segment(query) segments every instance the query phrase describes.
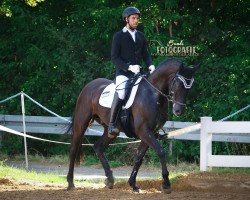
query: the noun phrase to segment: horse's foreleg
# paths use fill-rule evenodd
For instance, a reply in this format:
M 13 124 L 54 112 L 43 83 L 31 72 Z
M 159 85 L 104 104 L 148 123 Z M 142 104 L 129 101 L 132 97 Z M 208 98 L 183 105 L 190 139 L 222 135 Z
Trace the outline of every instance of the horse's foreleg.
M 67 176 L 68 186 L 67 190 L 71 190 L 75 188 L 73 181 L 74 175 L 73 176 L 74 171 L 74 167 L 76 158 L 76 156 L 80 148 L 81 143 L 83 134 L 86 130 L 88 126 L 88 122 L 85 122 L 82 126 L 82 123 L 78 123 L 74 122 L 73 127 L 73 134 L 71 139 L 70 156 L 70 161 L 68 174 Z
M 163 148 L 162 147 L 159 143 L 155 136 L 154 136 L 153 132 L 146 128 L 142 131 L 141 130 L 140 137 L 143 142 L 144 142 L 156 152 L 159 157 L 161 163 L 162 169 L 162 175 L 163 179 L 162 188 L 165 193 L 171 193 L 169 177 L 169 173 L 166 164 L 166 159 L 165 157 L 166 155 Z
M 112 142 L 113 138 L 112 139 L 108 137 L 108 129 L 106 126 L 104 129 L 104 133 L 102 137 L 94 144 L 94 148 L 95 152 L 99 159 L 104 169 L 105 173 L 105 174 L 107 178 L 105 181 L 105 185 L 110 189 L 112 189 L 114 184 L 114 179 L 112 169 L 111 171 L 110 166 L 104 154 L 104 151 L 107 146 Z
M 138 186 L 137 188 L 136 181 L 137 174 L 142 163 L 146 152 L 147 151 L 149 146 L 143 142 L 141 142 L 138 148 L 136 157 L 133 169 L 128 182 L 129 182 L 130 186 L 132 187 L 134 192 L 140 192 L 140 190 Z

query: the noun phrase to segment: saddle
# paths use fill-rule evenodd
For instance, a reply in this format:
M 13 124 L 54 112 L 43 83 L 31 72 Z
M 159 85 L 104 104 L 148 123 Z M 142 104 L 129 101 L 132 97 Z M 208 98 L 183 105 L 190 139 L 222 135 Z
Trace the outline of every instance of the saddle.
M 132 105 L 136 95 L 140 81 L 141 81 L 142 77 L 138 74 L 127 81 L 125 88 L 126 88 L 125 93 L 125 97 L 123 101 L 122 102 L 122 108 L 118 113 L 118 114 L 117 118 L 119 122 L 118 123 L 122 128 L 123 129 L 125 134 L 129 137 L 134 138 L 136 137 L 132 130 L 130 126 L 130 121 L 132 116 L 130 113 L 130 109 L 129 109 Z M 112 103 L 115 92 L 115 85 L 116 84 L 112 83 L 105 88 L 102 93 L 99 100 L 99 103 L 101 106 L 111 108 Z
M 123 109 L 127 109 L 131 107 L 133 103 L 140 81 L 143 78 L 138 75 L 130 79 L 129 79 L 126 85 L 127 91 L 126 89 L 125 99 L 123 102 Z M 99 99 L 99 104 L 104 107 L 111 108 L 112 103 L 116 89 L 116 87 L 114 83 L 112 83 L 109 85 L 105 87 Z

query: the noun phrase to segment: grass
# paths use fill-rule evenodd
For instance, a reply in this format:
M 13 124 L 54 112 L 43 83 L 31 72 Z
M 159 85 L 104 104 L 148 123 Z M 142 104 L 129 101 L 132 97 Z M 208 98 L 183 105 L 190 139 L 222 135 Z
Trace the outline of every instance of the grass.
M 67 182 L 66 177 L 58 175 L 59 174 L 49 173 L 40 173 L 33 171 L 27 171 L 24 169 L 19 169 L 14 167 L 10 167 L 0 163 L 0 179 L 6 179 L 13 180 L 18 182 L 23 183 L 23 182 L 32 184 L 37 183 L 44 185 L 50 184 L 62 186 L 66 188 L 67 184 Z M 95 186 L 100 187 L 104 187 L 104 185 L 103 181 L 87 180 L 74 180 L 75 185 L 80 186 L 91 186 L 91 187 Z
M 4 162 L 8 161 L 24 161 L 24 156 L 16 156 L 10 159 L 6 156 L 0 156 L 0 160 L 4 160 L 0 164 L 0 178 L 6 178 L 22 182 L 23 181 L 35 181 L 45 183 L 51 183 L 58 184 L 67 185 L 66 177 L 61 176 L 57 174 L 49 173 L 38 173 L 34 171 L 27 171 L 24 169 L 19 169 L 14 167 L 10 167 L 4 164 Z M 180 163 L 179 162 L 178 166 L 174 165 L 169 165 L 170 177 L 173 181 L 177 177 L 181 175 L 186 175 L 193 172 L 198 172 L 199 170 L 198 166 L 194 164 Z M 28 156 L 29 162 L 33 162 L 38 163 L 42 165 L 53 164 L 59 165 L 68 163 L 68 156 L 55 156 L 47 158 L 37 155 L 32 156 L 30 155 Z M 83 165 L 86 166 L 96 165 L 100 165 L 100 161 L 95 157 L 91 156 L 85 158 Z M 103 181 L 98 182 L 96 183 L 96 180 L 91 181 L 91 180 L 86 181 L 80 180 L 75 180 L 75 184 L 82 184 L 86 185 L 95 183 L 97 184 L 103 184 Z M 121 163 L 118 161 L 109 161 L 110 165 L 112 168 L 121 166 Z M 146 165 L 147 169 L 155 170 L 159 170 L 161 168 L 151 165 Z M 127 179 L 116 179 L 116 181 L 127 181 Z M 156 177 L 160 179 L 162 177 Z M 131 168 L 132 171 L 132 165 Z
M 218 167 L 214 167 L 212 168 L 211 169 L 210 167 L 209 172 L 213 173 L 217 173 L 221 174 L 226 173 L 234 173 L 232 174 L 240 173 L 249 174 L 250 176 L 250 168 L 236 168 L 230 167 L 232 168 Z
M 23 169 L 19 169 L 14 167 L 10 167 L 3 164 L 0 164 L 0 178 L 6 178 L 18 181 L 29 180 L 37 181 L 47 183 L 65 183 L 66 185 L 66 178 L 55 174 L 49 173 L 38 173 L 34 171 L 27 171 Z
M 96 165 L 100 163 L 99 158 L 98 160 L 97 156 L 87 156 L 84 158 L 84 162 L 83 165 L 86 166 Z
M 69 162 L 69 160 L 68 155 L 57 155 L 50 157 L 46 157 L 38 155 L 28 155 L 28 161 L 31 162 L 35 162 L 41 164 L 52 164 L 59 165 L 68 164 Z M 97 156 L 90 155 L 85 157 L 83 162 L 80 164 L 84 166 L 100 165 L 100 162 Z M 13 157 L 10 159 L 8 156 L 4 155 L 0 155 L 0 160 L 7 161 L 24 161 L 24 159 L 25 159 L 23 155 L 17 155 Z M 109 161 L 110 166 L 113 167 L 117 167 L 121 166 L 121 163 L 118 161 Z
M 32 162 L 36 162 L 42 164 L 55 164 L 59 165 L 62 164 L 69 163 L 69 160 L 68 155 L 55 155 L 51 157 L 47 157 L 41 156 L 37 154 L 35 155 L 28 155 L 28 161 Z M 7 161 L 24 161 L 25 159 L 24 155 L 16 155 L 10 158 L 9 156 L 0 154 L 0 160 Z
M 51 173 L 38 173 L 34 171 L 27 171 L 24 169 L 19 169 L 14 167 L 10 167 L 4 164 L 8 158 L 0 155 L 0 178 L 7 178 L 13 180 L 21 182 L 34 181 L 45 183 L 54 183 L 63 185 L 67 185 L 66 177 Z M 181 162 L 177 165 L 171 164 L 167 165 L 170 172 L 170 177 L 172 183 L 177 179 L 177 177 L 182 175 L 185 176 L 191 173 L 199 173 L 199 166 L 196 164 Z M 68 156 L 55 156 L 48 158 L 42 157 L 37 155 L 35 156 L 29 156 L 29 162 L 35 162 L 41 164 L 54 164 L 59 165 L 68 163 Z M 223 168 L 215 167 L 209 169 L 209 173 L 217 173 L 221 174 L 226 173 L 241 173 L 250 174 L 250 168 Z M 87 185 L 93 185 L 93 183 L 103 185 L 103 181 L 98 182 L 89 180 L 88 181 L 84 180 L 75 180 L 75 183 L 86 186 Z M 93 165 L 100 164 L 100 162 L 92 157 L 85 159 L 84 165 L 90 166 Z M 160 167 L 151 165 L 146 165 L 146 169 L 156 170 L 160 170 Z M 110 161 L 111 167 L 118 167 L 122 165 L 117 161 Z M 19 161 L 24 161 L 23 156 L 16 156 L 10 160 Z M 128 180 L 122 179 L 116 179 L 116 181 L 126 181 Z M 156 177 L 160 179 L 162 177 Z
M 1 162 L 0 165 L 0 179 L 5 178 L 19 182 L 37 182 L 46 184 L 51 183 L 59 185 L 59 184 L 65 186 L 65 188 L 67 184 L 66 177 L 58 175 L 59 174 L 49 173 L 44 173 L 32 171 L 27 171 L 24 169 L 19 169 L 14 167 L 10 167 L 6 165 Z M 178 176 L 183 175 L 187 175 L 192 172 L 196 172 L 197 171 L 195 166 L 193 165 L 186 167 L 184 167 L 188 165 L 183 163 L 183 164 L 178 167 L 170 166 L 170 168 L 175 168 L 175 170 L 171 170 L 170 177 L 171 182 L 173 182 Z M 96 184 L 100 186 L 101 187 L 105 185 L 101 179 L 99 182 L 88 180 L 89 181 L 84 180 L 74 180 L 74 182 L 78 185 L 82 185 L 86 186 Z M 127 181 L 127 179 L 123 178 L 121 179 L 114 179 L 117 181 Z M 158 177 L 159 179 L 162 177 Z

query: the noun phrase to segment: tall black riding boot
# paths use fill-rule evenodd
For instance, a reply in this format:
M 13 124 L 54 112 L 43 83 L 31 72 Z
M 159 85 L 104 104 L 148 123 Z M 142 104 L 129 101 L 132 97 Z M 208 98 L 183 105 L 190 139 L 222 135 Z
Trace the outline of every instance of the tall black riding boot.
M 119 133 L 120 132 L 117 126 L 116 120 L 118 112 L 120 108 L 121 102 L 122 101 L 119 97 L 117 93 L 115 93 L 111 108 L 110 113 L 110 121 L 108 129 L 108 137 L 112 138 L 116 137 Z

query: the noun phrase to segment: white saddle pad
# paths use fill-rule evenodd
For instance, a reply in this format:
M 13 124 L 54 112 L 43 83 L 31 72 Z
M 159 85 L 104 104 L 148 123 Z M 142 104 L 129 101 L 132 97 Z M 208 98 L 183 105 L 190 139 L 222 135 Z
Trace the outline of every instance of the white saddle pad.
M 103 90 L 103 91 L 99 99 L 99 104 L 104 107 L 111 108 L 111 107 L 115 92 L 115 84 L 113 83 L 109 85 Z M 136 82 L 132 89 L 130 96 L 126 104 L 123 108 L 124 109 L 128 109 L 133 104 L 138 87 L 140 82 L 142 78 L 140 76 Z

